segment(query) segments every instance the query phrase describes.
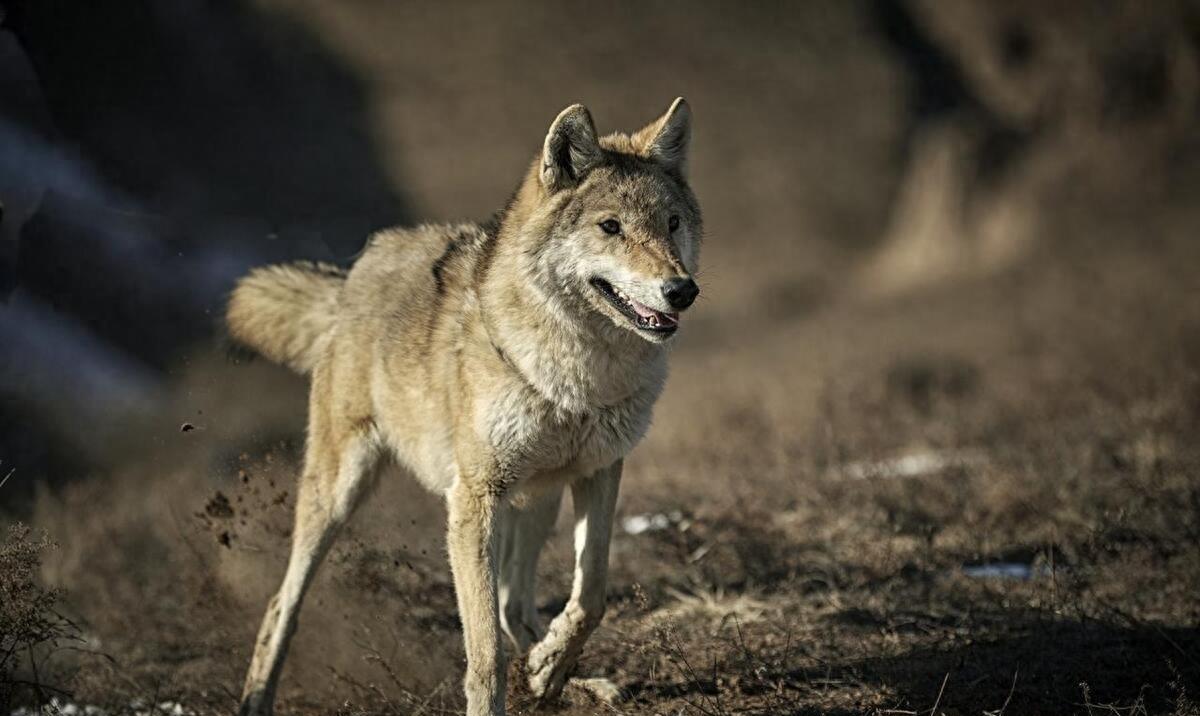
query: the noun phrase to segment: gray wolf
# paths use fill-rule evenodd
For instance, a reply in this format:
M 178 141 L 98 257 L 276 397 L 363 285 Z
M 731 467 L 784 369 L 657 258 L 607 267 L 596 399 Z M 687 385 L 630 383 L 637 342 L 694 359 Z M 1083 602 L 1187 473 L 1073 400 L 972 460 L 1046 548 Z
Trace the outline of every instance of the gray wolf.
M 551 124 L 541 150 L 506 207 L 488 224 L 441 225 L 379 231 L 349 271 L 314 263 L 268 266 L 251 272 L 233 289 L 226 317 L 231 337 L 267 357 L 311 376 L 306 453 L 297 493 L 291 553 L 283 582 L 266 610 L 245 682 L 241 714 L 268 714 L 304 593 L 339 528 L 345 524 L 385 460 L 392 460 L 447 500 L 448 546 L 467 658 L 464 686 L 469 716 L 504 714 L 507 643 L 528 661 L 529 688 L 542 699 L 559 695 L 588 637 L 602 619 L 610 536 L 623 459 L 645 434 L 667 374 L 668 345 L 700 290 L 695 281 L 702 228 L 699 206 L 684 176 L 692 115 L 681 97 L 660 117 L 635 133 L 598 137 L 589 111 L 580 104 L 565 108 Z M 567 488 L 572 492 L 576 564 L 570 598 L 544 631 L 537 619 L 534 585 L 537 560 Z

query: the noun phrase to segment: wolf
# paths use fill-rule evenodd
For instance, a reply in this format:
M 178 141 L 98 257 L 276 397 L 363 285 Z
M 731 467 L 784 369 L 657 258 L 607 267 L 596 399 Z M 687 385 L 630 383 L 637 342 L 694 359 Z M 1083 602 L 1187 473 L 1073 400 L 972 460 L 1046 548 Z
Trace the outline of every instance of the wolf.
M 645 434 L 667 374 L 668 351 L 685 311 L 695 302 L 702 223 L 699 205 L 685 177 L 692 112 L 681 97 L 663 115 L 636 132 L 598 136 L 590 112 L 578 103 L 557 114 L 536 157 L 509 202 L 490 222 L 385 230 L 375 233 L 349 271 L 314 262 L 259 267 L 238 282 L 227 306 L 226 323 L 234 341 L 311 377 L 305 456 L 297 492 L 291 550 L 285 576 L 263 619 L 244 685 L 240 714 L 269 714 L 290 638 L 296 629 L 301 601 L 323 557 L 384 464 L 392 461 L 445 499 L 448 514 L 447 545 L 465 644 L 466 668 L 463 683 L 469 716 L 504 715 L 508 648 L 525 658 L 530 690 L 544 700 L 559 696 L 588 638 L 604 614 L 608 553 L 623 460 Z M 565 489 L 570 489 L 574 511 L 575 568 L 569 600 L 545 630 L 539 625 L 534 589 L 538 556 L 553 527 Z

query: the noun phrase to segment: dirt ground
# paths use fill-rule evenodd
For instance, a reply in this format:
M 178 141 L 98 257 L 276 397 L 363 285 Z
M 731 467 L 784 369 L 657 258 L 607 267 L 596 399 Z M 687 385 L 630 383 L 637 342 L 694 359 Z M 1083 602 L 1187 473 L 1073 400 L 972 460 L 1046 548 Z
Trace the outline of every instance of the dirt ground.
M 494 38 L 496 17 L 481 10 L 450 30 L 414 7 L 373 17 L 360 3 L 260 3 L 312 30 L 326 49 L 366 79 L 382 162 L 423 219 L 481 216 L 498 204 L 559 104 L 587 98 L 603 128 L 634 124 L 682 92 L 697 112 L 695 183 L 709 223 L 700 302 L 686 317 L 649 437 L 627 461 L 612 555 L 609 612 L 584 652 L 578 675 L 608 677 L 624 692 L 611 704 L 570 688 L 560 704 L 535 705 L 510 670 L 510 714 L 807 714 L 1145 714 L 1200 715 L 1200 302 L 1196 145 L 1158 181 L 1071 176 L 1040 196 L 1037 238 L 1014 260 L 883 294 L 862 287 L 905 169 L 902 73 L 853 16 L 819 3 L 785 23 L 764 9 L 743 11 L 737 31 L 717 32 L 727 17 L 711 9 L 670 26 L 665 4 L 622 42 L 650 42 L 657 33 L 711 33 L 708 53 L 662 53 L 663 71 L 630 85 L 631 62 L 590 34 L 573 56 L 607 59 L 577 98 L 566 64 L 541 65 L 539 102 L 504 102 L 505 84 L 483 84 L 478 68 L 493 62 L 513 74 L 533 49 Z M 200 715 L 232 713 L 259 619 L 286 561 L 294 476 L 303 441 L 305 382 L 263 361 L 230 362 L 213 342 L 200 342 L 171 366 L 167 409 L 126 426 L 124 460 L 39 492 L 16 514 L 59 545 L 43 556 L 43 580 L 62 589 L 61 609 L 79 627 L 84 643 L 47 659 L 38 678 L 115 714 L 170 701 Z M 398 471 L 387 475 L 333 550 L 306 601 L 279 694 L 279 714 L 449 714 L 461 712 L 462 647 L 442 534 L 445 514 L 441 502 Z M 572 569 L 565 513 L 540 567 L 541 615 L 548 621 L 564 603 Z M 424 85 L 410 73 L 428 47 L 393 41 L 418 27 L 434 38 L 478 47 L 471 63 L 443 57 Z M 795 67 L 818 60 L 826 67 L 771 95 Z M 557 26 L 568 11 L 543 7 L 528 27 Z
M 1196 481 L 1200 302 L 1196 302 L 1191 236 L 1164 234 L 1155 255 L 1119 248 L 1080 257 L 1075 249 L 986 281 L 950 287 L 887 305 L 837 301 L 792 315 L 759 315 L 733 325 L 705 319 L 703 305 L 679 346 L 673 375 L 650 436 L 629 462 L 614 549 L 610 610 L 581 663 L 581 674 L 611 678 L 627 698 L 610 707 L 573 693 L 561 713 L 920 713 L 1152 713 L 1192 714 L 1200 671 L 1200 484 Z M 116 480 L 88 479 L 40 500 L 32 523 L 47 528 L 62 547 L 48 559 L 50 579 L 69 588 L 67 603 L 84 625 L 89 647 L 112 658 L 73 658 L 75 697 L 89 703 L 124 703 L 152 692 L 208 714 L 231 710 L 260 610 L 283 568 L 300 412 L 270 449 L 239 451 L 234 437 L 270 420 L 240 398 L 250 386 L 279 396 L 278 413 L 302 408 L 303 384 L 269 365 L 227 366 L 215 359 L 192 366 L 184 380 L 195 431 L 162 426 L 145 461 Z M 285 713 L 444 713 L 460 706 L 461 646 L 441 540 L 442 507 L 402 475 L 390 475 L 335 550 L 306 606 L 280 698 Z M 563 603 L 571 568 L 567 535 L 557 536 L 541 569 L 546 619 Z M 979 576 L 972 567 L 1013 564 L 1014 576 Z M 514 686 L 514 714 L 533 711 Z

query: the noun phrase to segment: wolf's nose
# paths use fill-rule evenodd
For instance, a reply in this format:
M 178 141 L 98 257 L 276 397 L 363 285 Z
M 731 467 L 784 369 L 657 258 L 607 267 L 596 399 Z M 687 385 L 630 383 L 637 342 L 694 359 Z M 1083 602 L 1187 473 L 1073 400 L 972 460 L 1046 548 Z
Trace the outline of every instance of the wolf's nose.
M 694 301 L 699 293 L 699 288 L 695 281 L 690 278 L 673 278 L 665 281 L 662 288 L 663 294 L 669 304 L 676 310 L 683 310 L 690 306 Z

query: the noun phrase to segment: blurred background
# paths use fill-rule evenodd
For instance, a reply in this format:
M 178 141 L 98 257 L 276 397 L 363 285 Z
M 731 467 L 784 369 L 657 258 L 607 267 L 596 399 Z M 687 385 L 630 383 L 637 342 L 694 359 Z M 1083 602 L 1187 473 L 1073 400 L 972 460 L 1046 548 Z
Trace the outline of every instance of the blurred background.
M 294 0 L 71 2 L 67 0 L 0 0 L 0 521 L 30 524 L 57 547 L 17 549 L 34 534 L 11 532 L 5 559 L 41 555 L 28 583 L 56 588 L 68 653 L 41 639 L 37 658 L 0 661 L 0 707 L 68 697 L 116 711 L 178 702 L 198 713 L 230 711 L 262 608 L 281 574 L 287 547 L 291 483 L 303 438 L 305 381 L 268 364 L 227 357 L 219 320 L 232 281 L 253 265 L 297 257 L 350 264 L 370 231 L 394 224 L 486 218 L 504 204 L 561 107 L 587 103 L 601 132 L 638 129 L 682 94 L 696 112 L 689 177 L 705 211 L 702 296 L 678 342 L 671 381 L 649 437 L 630 462 L 613 556 L 613 604 L 580 669 L 626 688 L 616 713 L 1088 712 L 1198 713 L 1188 694 L 1200 693 L 1200 464 L 1195 438 L 1200 421 L 1200 2 L 912 0 L 782 2 L 442 3 Z M 285 712 L 440 713 L 455 710 L 461 659 L 438 501 L 392 475 L 336 550 L 307 604 L 281 696 Z M 543 570 L 546 617 L 565 599 L 571 549 L 557 537 Z M 600 706 L 569 693 L 566 712 L 595 713 Z

